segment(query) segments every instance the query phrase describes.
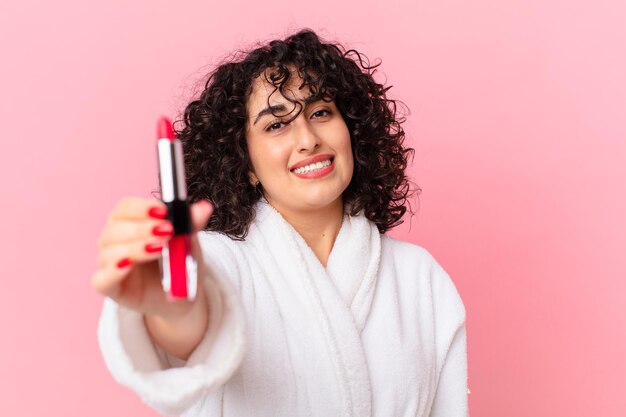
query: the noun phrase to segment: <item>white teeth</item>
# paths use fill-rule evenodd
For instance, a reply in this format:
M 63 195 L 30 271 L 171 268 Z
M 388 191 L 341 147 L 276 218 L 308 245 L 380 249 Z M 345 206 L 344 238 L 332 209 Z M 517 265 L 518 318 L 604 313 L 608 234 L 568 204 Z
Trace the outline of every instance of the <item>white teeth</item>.
M 331 161 L 329 160 L 324 160 L 326 161 L 322 161 L 301 167 L 294 170 L 293 172 L 297 174 L 307 173 L 312 171 L 321 169 L 327 167 L 331 165 Z

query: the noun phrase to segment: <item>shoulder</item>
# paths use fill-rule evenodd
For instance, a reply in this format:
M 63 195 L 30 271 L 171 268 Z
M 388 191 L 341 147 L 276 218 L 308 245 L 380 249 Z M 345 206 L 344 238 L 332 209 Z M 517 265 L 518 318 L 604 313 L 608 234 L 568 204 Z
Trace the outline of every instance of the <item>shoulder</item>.
M 413 243 L 395 239 L 386 235 L 381 235 L 381 247 L 382 251 L 381 258 L 381 263 L 392 263 L 398 268 L 403 271 L 408 271 L 422 275 L 428 275 L 434 270 L 438 272 L 444 271 L 430 252 L 423 247 Z
M 433 256 L 423 247 L 413 243 L 400 240 L 391 237 L 387 235 L 381 235 L 381 241 L 383 248 L 390 252 L 395 256 L 404 257 L 409 257 L 414 260 L 421 262 L 430 262 L 434 261 Z
M 204 245 L 211 246 L 226 247 L 235 245 L 235 240 L 222 233 L 214 231 L 209 231 L 203 230 L 198 232 L 198 237 L 200 242 Z
M 458 319 L 465 320 L 465 307 L 459 292 L 453 280 L 447 272 L 429 251 L 423 247 L 413 243 L 399 240 L 383 235 L 381 240 L 382 245 L 381 264 L 391 266 L 406 280 L 418 283 L 422 291 L 428 290 L 433 301 L 435 308 L 440 311 L 447 311 L 454 314 Z

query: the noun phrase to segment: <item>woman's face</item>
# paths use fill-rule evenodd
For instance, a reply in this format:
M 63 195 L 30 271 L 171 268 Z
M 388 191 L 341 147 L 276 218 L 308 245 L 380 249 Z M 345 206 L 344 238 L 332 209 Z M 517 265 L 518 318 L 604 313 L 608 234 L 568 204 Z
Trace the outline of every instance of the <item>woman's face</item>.
M 342 204 L 341 196 L 351 181 L 354 166 L 349 131 L 334 102 L 306 102 L 311 93 L 307 87 L 298 90 L 303 80 L 293 71 L 285 92 L 291 100 L 297 100 L 305 107 L 295 119 L 290 121 L 299 109 L 287 99 L 261 76 L 254 81 L 252 92 L 247 102 L 248 123 L 246 137 L 253 170 L 250 174 L 251 180 L 260 182 L 269 203 L 282 213 L 309 212 Z

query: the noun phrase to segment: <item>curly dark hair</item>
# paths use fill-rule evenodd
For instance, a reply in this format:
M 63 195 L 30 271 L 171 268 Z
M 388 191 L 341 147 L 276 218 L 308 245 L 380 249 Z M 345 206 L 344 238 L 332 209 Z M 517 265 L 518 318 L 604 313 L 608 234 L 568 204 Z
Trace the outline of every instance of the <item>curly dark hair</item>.
M 297 70 L 314 99 L 334 100 L 349 129 L 354 160 L 354 170 L 351 182 L 343 194 L 344 206 L 351 216 L 361 211 L 383 233 L 401 223 L 406 210 L 407 197 L 414 192 L 406 175 L 407 158 L 414 155 L 414 150 L 403 146 L 405 134 L 401 126 L 405 119 L 397 116 L 397 101 L 387 98 L 386 93 L 390 88 L 376 82 L 372 76 L 380 63 L 371 66 L 364 55 L 352 49 L 347 51 L 340 45 L 322 42 L 315 32 L 306 28 L 282 40 L 274 40 L 249 52 L 237 53 L 211 73 L 199 98 L 188 104 L 181 119 L 175 122 L 177 135 L 183 142 L 189 203 L 204 199 L 212 200 L 215 210 L 205 230 L 222 232 L 233 239 L 244 240 L 254 216 L 254 205 L 263 195 L 250 181 L 251 162 L 247 151 L 246 134 L 248 119 L 246 103 L 252 91 L 252 82 L 267 70 L 271 71 L 268 81 L 282 94 L 290 76 L 290 70 Z

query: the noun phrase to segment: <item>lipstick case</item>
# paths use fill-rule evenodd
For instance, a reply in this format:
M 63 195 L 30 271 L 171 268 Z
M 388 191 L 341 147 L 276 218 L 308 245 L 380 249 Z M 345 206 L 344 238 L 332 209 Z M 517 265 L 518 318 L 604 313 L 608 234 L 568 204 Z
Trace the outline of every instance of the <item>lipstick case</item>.
M 167 118 L 160 118 L 158 126 L 158 137 L 157 144 L 161 198 L 168 208 L 168 220 L 173 224 L 173 236 L 163 248 L 159 264 L 161 272 L 163 289 L 168 295 L 170 299 L 184 299 L 193 300 L 196 295 L 198 278 L 197 273 L 197 263 L 192 254 L 191 242 L 190 238 L 192 231 L 191 217 L 187 197 L 182 144 L 174 135 L 171 123 Z

